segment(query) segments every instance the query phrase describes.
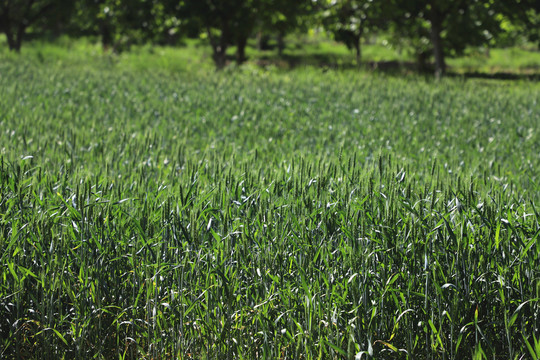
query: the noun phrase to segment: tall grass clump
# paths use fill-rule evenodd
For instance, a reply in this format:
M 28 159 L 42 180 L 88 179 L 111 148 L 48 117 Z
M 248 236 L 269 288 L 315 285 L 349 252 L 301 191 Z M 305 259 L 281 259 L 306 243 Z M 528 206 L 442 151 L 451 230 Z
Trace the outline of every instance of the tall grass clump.
M 539 174 L 540 152 L 538 84 L 447 80 L 436 83 L 415 77 L 400 79 L 349 72 L 321 73 L 311 69 L 280 74 L 247 68 L 234 73 L 180 74 L 151 71 L 41 65 L 9 60 L 0 64 L 0 332 L 0 358 L 195 359 L 458 359 L 539 358 L 540 318 Z

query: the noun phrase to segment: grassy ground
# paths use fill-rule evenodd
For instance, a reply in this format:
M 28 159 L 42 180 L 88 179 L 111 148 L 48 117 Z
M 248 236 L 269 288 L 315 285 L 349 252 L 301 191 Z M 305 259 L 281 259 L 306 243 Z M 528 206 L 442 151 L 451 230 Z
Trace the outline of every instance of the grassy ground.
M 171 358 L 305 359 L 392 358 L 433 359 L 534 358 L 540 356 L 540 222 L 540 150 L 538 82 L 450 79 L 438 82 L 414 76 L 399 78 L 375 73 L 307 68 L 285 72 L 251 66 L 215 73 L 208 60 L 178 65 L 181 55 L 170 49 L 139 50 L 140 54 L 105 56 L 75 47 L 68 52 L 47 46 L 26 48 L 24 58 L 3 54 L 0 66 L 0 358 Z
M 202 70 L 207 71 L 213 68 L 210 46 L 203 41 L 187 39 L 181 47 L 133 46 L 130 51 L 120 55 L 104 54 L 99 44 L 91 38 L 75 40 L 63 37 L 51 43 L 38 40 L 31 41 L 23 46 L 23 53 L 26 58 L 42 63 L 60 62 L 86 66 L 89 62 L 100 63 L 107 68 L 112 62 L 123 68 L 133 68 L 140 69 L 157 68 L 174 72 L 198 71 Z M 310 35 L 292 35 L 286 38 L 286 47 L 282 56 L 278 56 L 275 43 L 271 41 L 272 50 L 256 50 L 256 41 L 252 38 L 246 51 L 248 58 L 248 66 L 274 67 L 280 69 L 289 69 L 308 66 L 326 68 L 357 69 L 354 53 L 341 44 L 333 41 L 319 34 Z M 518 78 L 522 76 L 540 76 L 540 51 L 530 48 L 513 47 L 513 48 L 478 49 L 474 48 L 468 49 L 464 56 L 447 59 L 449 70 L 452 74 L 463 75 L 508 78 Z M 373 39 L 362 47 L 363 70 L 396 73 L 402 75 L 417 71 L 416 59 L 408 50 L 394 48 L 384 37 L 384 35 Z M 0 35 L 0 54 L 5 57 L 9 57 L 5 39 Z M 232 62 L 234 58 L 235 46 L 228 48 Z

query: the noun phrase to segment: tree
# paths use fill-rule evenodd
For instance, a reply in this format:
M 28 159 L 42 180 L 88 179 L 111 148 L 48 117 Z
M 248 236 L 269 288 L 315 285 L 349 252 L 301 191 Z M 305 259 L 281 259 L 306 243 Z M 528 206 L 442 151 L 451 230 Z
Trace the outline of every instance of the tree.
M 173 8 L 179 17 L 194 24 L 205 34 L 209 41 L 212 48 L 212 56 L 217 68 L 220 69 L 224 67 L 227 61 L 227 50 L 232 44 L 237 44 L 237 62 L 242 63 L 245 59 L 245 49 L 247 42 L 247 38 L 251 34 L 256 23 L 256 17 L 259 1 L 253 0 L 185 0 L 174 4 Z
M 261 0 L 260 9 L 257 14 L 259 19 L 258 24 L 260 33 L 272 33 L 277 34 L 277 46 L 279 55 L 281 56 L 285 47 L 284 36 L 294 30 L 302 28 L 306 29 L 309 17 L 313 12 L 313 4 L 311 0 Z
M 0 0 L 0 31 L 6 35 L 8 46 L 11 51 L 20 52 L 24 36 L 29 28 L 45 17 L 49 17 L 50 21 L 58 21 L 65 18 L 65 16 L 72 7 L 73 2 L 66 0 Z
M 362 39 L 368 33 L 386 29 L 398 14 L 394 1 L 372 0 L 318 0 L 323 27 L 334 35 L 335 40 L 342 42 L 349 48 L 355 50 L 357 64 L 360 65 L 361 61 L 361 47 Z
M 430 42 L 435 64 L 435 75 L 438 79 L 446 73 L 446 56 L 461 54 L 468 45 L 480 45 L 486 43 L 497 33 L 501 31 L 500 24 L 495 15 L 497 11 L 497 2 L 490 0 L 418 0 L 412 1 L 400 0 L 400 8 L 402 12 L 402 17 L 396 28 L 401 36 L 405 35 L 413 38 L 424 37 Z
M 225 67 L 227 60 L 227 50 L 231 45 L 236 45 L 236 62 L 240 64 L 246 60 L 246 48 L 249 37 L 253 35 L 256 29 L 260 31 L 277 31 L 280 39 L 289 31 L 297 26 L 301 17 L 311 5 L 310 0 L 186 0 L 175 3 L 174 10 L 179 18 L 196 25 L 209 41 L 212 48 L 213 59 L 218 69 Z
M 104 50 L 112 49 L 116 51 L 121 51 L 123 46 L 150 40 L 155 40 L 164 29 L 166 17 L 162 1 L 154 0 L 79 0 L 76 4 L 76 11 L 72 18 L 70 33 L 78 35 L 99 35 Z

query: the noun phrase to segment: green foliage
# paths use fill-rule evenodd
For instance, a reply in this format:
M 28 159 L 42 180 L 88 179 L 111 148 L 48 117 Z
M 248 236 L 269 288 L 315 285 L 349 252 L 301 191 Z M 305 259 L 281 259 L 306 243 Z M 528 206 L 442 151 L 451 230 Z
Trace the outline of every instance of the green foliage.
M 489 0 L 475 1 L 458 0 L 454 1 L 440 1 L 421 0 L 412 2 L 406 1 L 399 1 L 402 14 L 400 21 L 394 23 L 393 26 L 397 41 L 405 41 L 416 50 L 419 64 L 424 67 L 426 60 L 431 53 L 435 61 L 435 73 L 438 77 L 446 72 L 446 57 L 451 56 L 461 55 L 468 46 L 477 46 L 488 44 L 501 29 L 501 17 L 497 3 Z
M 399 15 L 398 9 L 394 1 L 348 0 L 331 1 L 323 0 L 317 2 L 320 8 L 319 17 L 326 30 L 332 33 L 334 37 L 337 41 L 342 42 L 350 49 L 355 49 L 358 63 L 361 61 L 361 42 L 363 37 L 377 31 L 386 30 L 391 22 L 396 20 Z
M 516 38 L 526 38 L 537 45 L 540 45 L 540 4 L 538 1 L 530 0 L 515 0 L 511 1 L 507 1 L 495 2 L 499 9 L 499 15 L 501 18 L 504 31 L 499 38 L 495 39 L 498 41 L 516 40 Z
M 135 44 L 142 44 L 148 42 L 163 43 L 174 39 L 173 33 L 179 25 L 177 19 L 166 14 L 165 6 L 160 1 L 150 0 L 82 0 L 75 2 L 75 6 L 67 32 L 73 36 L 90 35 L 98 35 L 105 50 L 111 49 L 119 53 Z
M 7 57 L 0 64 L 0 354 L 1 358 L 246 358 L 250 359 L 433 358 L 518 358 L 538 353 L 540 280 L 539 222 L 540 178 L 537 84 L 445 80 L 435 83 L 418 78 L 398 79 L 352 72 L 326 72 L 308 70 L 279 74 L 246 67 L 235 73 L 172 73 L 111 68 L 40 65 Z
M 284 1 L 263 1 L 259 0 L 243 1 L 232 1 L 228 0 L 212 1 L 188 0 L 177 3 L 173 2 L 175 11 L 204 37 L 208 39 L 213 51 L 213 60 L 218 68 L 223 68 L 227 63 L 227 48 L 232 45 L 236 45 L 236 62 L 241 65 L 246 59 L 245 50 L 248 38 L 258 31 L 259 33 L 277 31 L 281 39 L 289 31 L 301 25 L 300 17 L 308 12 L 311 7 L 309 1 L 304 0 Z
M 196 24 L 195 27 L 204 37 L 208 39 L 213 51 L 212 57 L 218 69 L 222 69 L 227 63 L 227 49 L 231 44 L 236 44 L 238 48 L 237 55 L 237 62 L 242 63 L 245 59 L 245 48 L 248 38 L 251 34 L 255 26 L 257 19 L 257 13 L 261 10 L 260 3 L 254 0 L 250 1 L 235 0 L 231 1 L 227 0 L 220 0 L 216 1 L 206 0 L 187 0 L 179 3 L 174 6 L 177 12 L 184 18 L 191 22 Z

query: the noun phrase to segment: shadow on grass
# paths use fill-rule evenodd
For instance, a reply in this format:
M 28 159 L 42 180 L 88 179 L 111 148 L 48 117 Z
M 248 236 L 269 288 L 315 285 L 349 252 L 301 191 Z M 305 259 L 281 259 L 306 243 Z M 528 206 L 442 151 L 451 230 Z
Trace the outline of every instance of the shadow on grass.
M 523 73 L 501 72 L 490 73 L 478 72 L 471 72 L 459 73 L 449 72 L 448 75 L 450 77 L 454 77 L 473 78 L 482 79 L 505 80 L 521 80 L 540 81 L 540 72 L 534 73 Z
M 419 65 L 417 62 L 392 60 L 390 61 L 363 61 L 359 67 L 352 56 L 344 56 L 324 54 L 294 55 L 285 54 L 280 57 L 264 57 L 256 58 L 255 63 L 261 67 L 274 66 L 281 69 L 287 69 L 291 70 L 299 67 L 314 67 L 324 69 L 348 70 L 355 69 L 359 69 L 393 75 L 415 74 L 420 75 L 430 75 L 434 73 L 434 68 L 432 64 Z M 467 79 L 471 78 L 501 80 L 523 80 L 536 81 L 540 80 L 540 72 L 536 71 L 529 73 L 507 72 L 500 72 L 490 73 L 475 71 L 468 71 L 463 73 L 449 68 L 447 76 L 453 78 L 463 78 Z

